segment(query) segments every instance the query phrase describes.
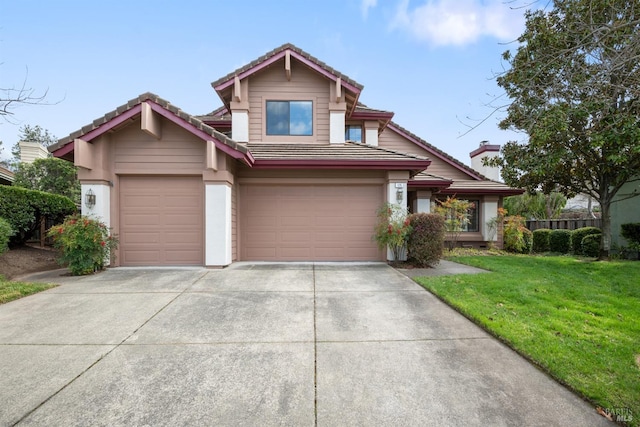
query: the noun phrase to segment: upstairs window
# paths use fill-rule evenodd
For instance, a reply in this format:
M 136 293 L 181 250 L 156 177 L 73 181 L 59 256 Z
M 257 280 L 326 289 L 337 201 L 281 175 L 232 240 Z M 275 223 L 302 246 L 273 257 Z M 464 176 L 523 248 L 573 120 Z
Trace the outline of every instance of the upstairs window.
M 266 131 L 267 135 L 313 136 L 313 105 L 312 101 L 266 101 Z
M 348 125 L 346 126 L 345 137 L 345 141 L 362 142 L 362 126 L 358 125 Z

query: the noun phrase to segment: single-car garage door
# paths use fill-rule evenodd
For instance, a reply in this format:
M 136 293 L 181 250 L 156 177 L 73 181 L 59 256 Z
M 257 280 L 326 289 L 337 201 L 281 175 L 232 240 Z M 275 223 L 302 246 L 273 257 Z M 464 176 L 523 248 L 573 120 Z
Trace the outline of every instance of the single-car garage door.
M 371 239 L 374 230 L 376 211 L 383 202 L 383 185 L 242 185 L 240 202 L 241 226 L 241 260 L 315 261 L 364 260 L 382 260 L 382 253 Z
M 203 186 L 201 177 L 140 177 L 126 176 L 120 178 L 120 265 L 128 266 L 145 265 L 203 265 Z

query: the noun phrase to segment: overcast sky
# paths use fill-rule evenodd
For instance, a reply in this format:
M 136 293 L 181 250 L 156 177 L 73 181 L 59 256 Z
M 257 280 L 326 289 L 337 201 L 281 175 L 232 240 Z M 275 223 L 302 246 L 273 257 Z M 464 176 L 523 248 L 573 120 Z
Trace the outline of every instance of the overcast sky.
M 190 1 L 145 0 L 100 2 L 88 1 L 0 0 L 0 88 L 20 87 L 24 82 L 38 94 L 48 91 L 46 99 L 50 105 L 18 107 L 9 121 L 0 119 L 0 137 L 6 158 L 17 139 L 21 124 L 40 125 L 60 139 L 145 91 L 153 92 L 193 115 L 208 113 L 222 104 L 210 82 L 289 41 L 365 86 L 359 100 L 371 107 L 395 112 L 394 121 L 469 165 L 469 153 L 484 139 L 498 145 L 525 136 L 498 130 L 497 123 L 504 113 L 491 116 L 493 109 L 487 106 L 503 93 L 492 78 L 505 67 L 500 56 L 505 50 L 518 48 L 514 41 L 524 29 L 524 9 L 507 0 L 378 0 Z

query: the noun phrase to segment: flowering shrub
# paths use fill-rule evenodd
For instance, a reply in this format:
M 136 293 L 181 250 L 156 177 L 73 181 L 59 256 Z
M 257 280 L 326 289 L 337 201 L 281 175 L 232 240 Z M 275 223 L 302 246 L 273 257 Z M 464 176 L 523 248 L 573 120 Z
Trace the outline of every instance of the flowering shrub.
M 66 218 L 63 224 L 51 228 L 47 235 L 53 239 L 54 247 L 60 250 L 62 254 L 59 260 L 60 264 L 67 264 L 73 275 L 81 275 L 90 274 L 104 268 L 105 263 L 118 245 L 117 239 L 111 235 L 109 230 L 105 224 L 95 219 L 79 215 L 73 215 Z
M 396 261 L 401 259 L 401 255 L 406 245 L 407 239 L 411 231 L 411 226 L 408 218 L 406 209 L 394 204 L 387 203 L 377 210 L 377 222 L 375 228 L 374 240 L 378 243 L 378 247 L 383 250 L 386 245 L 392 252 Z

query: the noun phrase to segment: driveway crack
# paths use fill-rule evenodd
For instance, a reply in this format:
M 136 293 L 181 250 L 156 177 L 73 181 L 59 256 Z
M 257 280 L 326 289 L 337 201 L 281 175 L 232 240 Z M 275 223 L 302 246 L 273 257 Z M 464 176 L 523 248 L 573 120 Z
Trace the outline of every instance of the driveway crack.
M 316 283 L 315 264 L 316 263 L 312 264 L 313 280 L 313 316 L 314 348 L 314 425 L 317 427 L 318 423 L 317 394 L 317 335 L 316 320 L 317 316 L 316 305 Z
M 132 332 L 123 339 L 122 341 L 115 345 L 85 369 L 65 384 L 59 389 L 26 413 L 14 423 L 11 425 L 15 427 L 45 404 L 68 387 L 92 368 L 103 360 L 115 350 L 121 346 L 138 331 L 154 318 L 179 297 L 185 293 L 188 289 L 204 277 L 208 273 L 205 272 L 192 282 L 189 286 L 184 289 L 152 315 Z

